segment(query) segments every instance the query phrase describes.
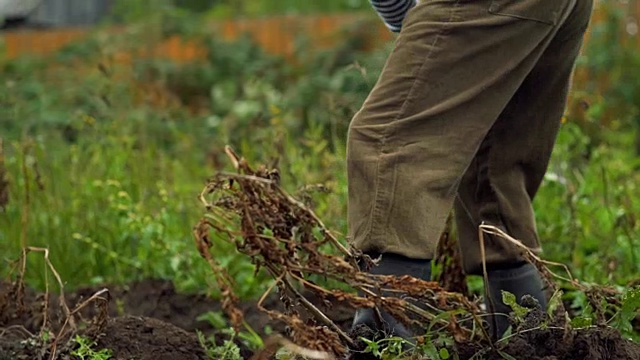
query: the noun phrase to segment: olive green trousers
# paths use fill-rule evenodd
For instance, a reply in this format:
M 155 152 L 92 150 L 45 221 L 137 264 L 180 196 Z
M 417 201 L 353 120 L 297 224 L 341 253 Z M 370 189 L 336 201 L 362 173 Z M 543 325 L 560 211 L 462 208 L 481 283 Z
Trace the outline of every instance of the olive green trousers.
M 348 133 L 347 160 L 349 201 L 348 210 L 349 237 L 355 247 L 365 252 L 394 253 L 417 259 L 432 259 L 448 215 L 454 209 L 465 271 L 469 274 L 479 274 L 484 260 L 491 269 L 523 261 L 513 245 L 497 238 L 487 238 L 485 258 L 481 257 L 478 228 L 483 222 L 500 227 L 534 251 L 540 251 L 532 201 L 544 177 L 564 112 L 573 71 L 592 12 L 593 0 L 423 0 L 408 13 L 393 50 L 374 88 L 351 122 Z

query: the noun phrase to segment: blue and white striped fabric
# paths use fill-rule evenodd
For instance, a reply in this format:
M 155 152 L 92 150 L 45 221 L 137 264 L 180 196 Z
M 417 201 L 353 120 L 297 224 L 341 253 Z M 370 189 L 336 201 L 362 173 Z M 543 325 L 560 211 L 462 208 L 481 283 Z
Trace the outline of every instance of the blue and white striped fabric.
M 409 10 L 417 4 L 417 0 L 370 0 L 371 4 L 378 13 L 388 28 L 393 32 L 400 32 L 404 18 Z

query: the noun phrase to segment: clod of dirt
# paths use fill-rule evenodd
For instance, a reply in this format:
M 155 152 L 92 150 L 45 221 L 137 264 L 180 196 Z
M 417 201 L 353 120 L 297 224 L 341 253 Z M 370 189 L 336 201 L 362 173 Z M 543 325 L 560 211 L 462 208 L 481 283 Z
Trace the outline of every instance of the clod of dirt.
M 536 330 L 520 334 L 510 339 L 506 345 L 501 350 L 503 354 L 507 354 L 518 360 L 617 360 L 625 360 L 640 359 L 640 345 L 624 338 L 615 329 L 594 327 L 570 332 L 566 334 L 563 329 L 552 328 Z M 460 359 L 469 359 L 481 351 L 476 344 L 458 344 L 456 349 Z M 504 356 L 496 352 L 486 352 L 482 358 L 488 360 L 505 360 Z
M 196 335 L 168 323 L 151 318 L 127 316 L 112 319 L 108 321 L 104 334 L 97 342 L 97 348 L 111 349 L 114 359 L 162 360 L 194 360 L 207 359 L 205 352 L 200 345 Z
M 581 334 L 574 339 L 574 345 L 572 351 L 566 358 L 591 360 L 602 359 L 640 359 L 640 345 L 627 340 L 623 339 L 618 332 L 610 328 L 601 328 L 603 329 L 593 328 Z

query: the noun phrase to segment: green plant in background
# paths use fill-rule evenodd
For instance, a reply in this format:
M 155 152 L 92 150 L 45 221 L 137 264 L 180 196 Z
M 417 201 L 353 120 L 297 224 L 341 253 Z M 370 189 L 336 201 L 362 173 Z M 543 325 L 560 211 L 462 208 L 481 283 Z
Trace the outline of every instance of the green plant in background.
M 234 16 L 257 16 L 279 14 L 304 14 L 325 12 L 350 11 L 366 9 L 370 6 L 367 0 L 336 0 L 305 2 L 293 0 L 239 0 L 235 1 L 229 0 L 216 0 L 210 8 L 208 16 L 216 18 Z
M 628 16 L 628 11 L 636 6 L 635 2 L 622 2 L 610 0 L 604 0 L 599 3 L 600 12 L 606 20 L 593 26 L 589 43 L 582 61 L 580 65 L 587 71 L 590 80 L 585 88 L 580 91 L 578 95 L 585 95 L 589 106 L 584 122 L 591 122 L 590 126 L 584 127 L 587 133 L 593 141 L 597 142 L 601 140 L 598 134 L 598 127 L 592 123 L 603 125 L 609 128 L 635 133 L 635 144 L 636 154 L 640 155 L 640 73 L 634 70 L 640 66 L 640 48 L 638 44 L 639 19 Z
M 546 258 L 569 264 L 575 275 L 589 282 L 610 282 L 624 284 L 637 279 L 639 253 L 637 241 L 640 227 L 636 217 L 640 210 L 637 169 L 640 164 L 637 150 L 640 132 L 638 99 L 640 95 L 639 71 L 640 49 L 637 45 L 637 19 L 629 18 L 627 10 L 635 7 L 635 2 L 600 1 L 599 10 L 606 20 L 593 25 L 588 42 L 578 62 L 578 72 L 588 77 L 582 88 L 573 88 L 573 98 L 575 103 L 561 131 L 546 181 L 537 197 L 535 206 Z
M 130 0 L 128 1 L 116 0 L 111 9 L 111 14 L 112 19 L 120 22 L 131 23 L 147 20 L 150 14 L 156 14 L 164 12 L 168 10 L 174 11 L 174 0 Z
M 283 14 L 290 15 L 311 14 L 327 12 L 350 11 L 356 11 L 370 8 L 368 0 L 333 0 L 306 2 L 302 2 L 294 0 L 164 0 L 157 1 L 149 0 L 116 0 L 112 9 L 112 20 L 129 23 L 145 19 L 153 12 L 157 11 L 161 8 L 172 8 L 186 11 L 193 16 L 202 15 L 216 19 L 234 17 L 251 17 L 267 15 L 279 15 Z
M 627 290 L 622 299 L 622 303 L 615 315 L 613 319 L 613 323 L 614 327 L 621 331 L 623 335 L 632 338 L 636 341 L 640 341 L 640 336 L 634 329 L 632 323 L 640 313 L 640 287 L 635 287 Z
M 567 123 L 562 129 L 546 181 L 536 199 L 535 206 L 546 258 L 569 264 L 575 275 L 587 281 L 625 283 L 637 278 L 639 255 L 637 245 L 638 224 L 636 220 L 640 205 L 637 201 L 639 193 L 636 185 L 638 178 L 635 169 L 639 163 L 633 149 L 633 134 L 602 128 L 599 135 L 603 140 L 598 146 L 590 147 L 591 140 L 577 124 Z
M 293 191 L 308 185 L 323 184 L 331 193 L 311 195 L 318 212 L 330 219 L 334 228 L 343 230 L 346 186 L 344 181 L 342 133 L 327 138 L 327 125 L 319 122 L 296 124 L 296 111 L 287 108 L 286 97 L 295 94 L 286 86 L 291 69 L 279 59 L 265 54 L 246 40 L 224 45 L 228 51 L 212 51 L 223 43 L 212 41 L 210 59 L 200 68 L 212 76 L 194 75 L 192 81 L 201 81 L 212 111 L 194 116 L 182 104 L 159 108 L 134 100 L 140 92 L 139 83 L 157 81 L 184 95 L 178 82 L 191 66 L 163 68 L 161 62 L 144 63 L 141 59 L 133 68 L 109 63 L 109 54 L 149 36 L 141 34 L 124 39 L 116 36 L 109 40 L 97 35 L 85 43 L 89 52 L 78 45 L 57 55 L 61 61 L 53 73 L 44 60 L 6 62 L 0 80 L 13 86 L 12 91 L 4 94 L 1 123 L 6 139 L 7 165 L 12 201 L 0 221 L 0 249 L 6 261 L 19 252 L 19 239 L 24 227 L 16 220 L 25 209 L 24 199 L 29 196 L 27 232 L 29 245 L 50 247 L 53 261 L 71 288 L 80 284 L 109 282 L 124 283 L 141 278 L 156 277 L 173 279 L 180 290 L 201 290 L 208 280 L 208 270 L 194 248 L 190 230 L 201 211 L 196 196 L 212 171 L 226 168 L 227 164 L 221 149 L 230 143 L 254 162 L 277 162 L 286 186 Z M 240 295 L 244 298 L 259 296 L 263 275 L 253 276 L 253 266 L 221 241 L 216 241 L 221 262 L 234 278 L 244 279 Z M 45 282 L 40 271 L 28 271 L 29 284 L 41 288 Z M 38 269 L 43 266 L 41 259 L 30 259 L 27 267 Z M 92 52 L 97 44 L 108 50 L 105 55 Z M 309 106 L 321 110 L 323 102 L 312 102 Z M 272 77 L 264 77 L 267 64 Z M 268 142 L 273 147 L 261 147 Z

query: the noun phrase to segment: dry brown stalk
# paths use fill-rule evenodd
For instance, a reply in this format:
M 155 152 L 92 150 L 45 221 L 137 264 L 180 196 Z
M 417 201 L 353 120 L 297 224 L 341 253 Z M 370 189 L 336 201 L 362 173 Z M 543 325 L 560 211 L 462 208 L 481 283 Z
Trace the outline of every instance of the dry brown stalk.
M 316 351 L 323 357 L 326 353 L 340 359 L 355 342 L 310 299 L 345 302 L 355 308 L 373 308 L 387 312 L 408 326 L 416 325 L 422 328 L 432 327 L 449 332 L 457 342 L 483 342 L 495 350 L 496 346 L 485 329 L 482 319 L 488 314 L 461 292 L 447 291 L 436 282 L 429 282 L 407 276 L 383 276 L 361 271 L 359 264 L 371 265 L 372 259 L 343 244 L 305 203 L 294 198 L 281 187 L 279 172 L 262 166 L 255 169 L 228 147 L 225 151 L 235 169 L 235 173 L 220 172 L 209 180 L 199 198 L 207 211 L 194 231 L 198 248 L 216 276 L 224 298 L 224 309 L 237 330 L 241 319 L 233 282 L 215 260 L 214 241 L 227 241 L 233 244 L 238 252 L 246 256 L 259 269 L 265 270 L 274 280 L 258 301 L 258 307 L 276 321 L 286 324 L 290 330 L 287 341 L 307 351 Z M 481 251 L 485 252 L 485 235 L 496 236 L 505 240 L 519 250 L 523 258 L 537 266 L 551 290 L 559 288 L 554 280 L 562 280 L 587 293 L 590 302 L 596 303 L 603 298 L 610 298 L 611 294 L 597 287 L 591 289 L 579 283 L 571 274 L 565 265 L 543 260 L 520 242 L 494 226 L 484 224 L 479 227 Z M 281 311 L 265 307 L 266 299 L 276 293 L 286 309 Z M 262 355 L 275 351 L 285 343 L 281 340 L 268 340 Z M 316 281 L 317 278 L 330 279 L 343 285 L 351 290 L 331 288 Z M 563 268 L 567 275 L 559 275 L 549 270 L 550 265 Z M 451 253 L 452 244 L 445 244 L 443 249 Z M 565 313 L 560 304 L 559 312 Z
M 225 151 L 237 173 L 219 173 L 209 180 L 199 198 L 207 212 L 194 230 L 197 245 L 201 255 L 209 264 L 215 275 L 228 305 L 225 309 L 233 324 L 237 322 L 235 311 L 238 297 L 233 293 L 233 283 L 217 263 L 211 251 L 214 239 L 222 237 L 233 243 L 238 251 L 247 256 L 258 269 L 265 269 L 274 280 L 257 305 L 274 320 L 283 322 L 291 330 L 289 335 L 293 343 L 305 349 L 327 352 L 337 357 L 343 356 L 354 341 L 310 300 L 311 293 L 317 299 L 346 302 L 355 308 L 374 307 L 388 312 L 409 325 L 434 323 L 453 332 L 456 339 L 471 338 L 475 330 L 462 325 L 457 316 L 437 316 L 462 309 L 467 317 L 480 324 L 480 311 L 478 305 L 459 293 L 447 292 L 438 283 L 424 281 L 407 276 L 403 277 L 373 275 L 360 270 L 358 262 L 372 262 L 369 258 L 343 244 L 324 224 L 310 208 L 287 193 L 279 184 L 280 178 L 277 171 L 263 167 L 254 169 L 228 146 Z M 264 308 L 264 300 L 276 290 L 285 306 L 285 311 Z M 319 276 L 344 284 L 353 291 L 328 288 L 313 280 Z M 315 319 L 317 326 L 311 326 L 303 318 Z
M 32 338 L 36 336 L 23 326 L 21 325 L 13 325 L 5 328 L 0 328 L 0 338 L 4 336 L 6 332 L 7 333 L 12 332 L 12 331 L 19 332 L 25 336 L 27 338 Z
M 106 322 L 107 316 L 107 306 L 109 299 L 109 290 L 105 288 L 96 292 L 90 297 L 78 305 L 71 311 L 66 314 L 65 320 L 53 341 L 50 352 L 50 360 L 56 359 L 57 351 L 57 345 L 60 339 L 66 338 L 65 333 L 67 325 L 70 325 L 72 328 L 71 332 L 76 331 L 74 317 L 80 311 L 93 302 L 98 301 L 102 305 L 100 315 L 97 317 L 96 322 L 99 328 L 102 328 Z M 61 296 L 61 301 L 64 301 L 64 297 Z M 65 303 L 64 308 L 68 309 Z M 106 293 L 107 297 L 102 296 Z
M 45 264 L 45 287 L 42 322 L 40 338 L 44 338 L 43 334 L 50 332 L 49 316 L 51 312 L 49 305 L 50 288 L 48 278 L 48 272 L 50 271 L 56 280 L 59 289 L 58 302 L 64 318 L 62 325 L 55 335 L 51 337 L 52 340 L 50 344 L 45 344 L 49 353 L 49 359 L 56 359 L 58 344 L 69 339 L 69 337 L 78 331 L 75 316 L 82 310 L 92 303 L 98 303 L 99 307 L 99 313 L 93 320 L 93 325 L 98 332 L 103 330 L 108 317 L 108 310 L 109 292 L 106 288 L 97 292 L 87 299 L 75 306 L 73 310 L 69 309 L 65 297 L 64 286 L 64 282 L 51 261 L 49 249 L 29 246 L 24 248 L 19 262 L 22 266 L 18 275 L 18 282 L 22 282 L 25 277 L 27 257 L 29 253 L 42 253 Z M 16 304 L 20 310 L 20 289 L 24 289 L 24 284 L 15 284 L 14 293 Z M 0 336 L 6 331 L 13 328 L 23 331 L 31 337 L 36 337 L 23 327 L 10 327 L 0 331 Z
M 59 274 L 49 259 L 49 251 L 47 248 L 31 247 L 27 247 L 23 249 L 21 263 L 26 264 L 26 257 L 29 252 L 37 252 L 42 253 L 47 267 L 52 273 L 58 284 L 60 292 L 59 299 L 59 303 L 64 315 L 68 317 L 71 312 L 70 311 L 66 303 L 64 295 L 64 284 Z M 45 302 L 43 318 L 43 324 L 42 331 L 44 331 L 48 322 L 48 304 L 49 292 L 48 277 L 45 277 Z M 23 265 L 19 279 L 24 279 L 24 274 L 27 265 Z M 23 288 L 24 284 L 20 287 Z

